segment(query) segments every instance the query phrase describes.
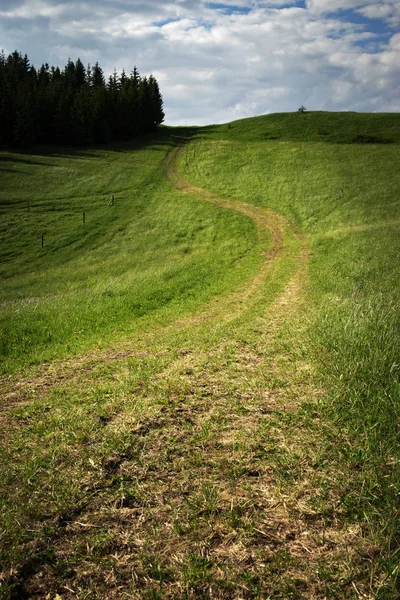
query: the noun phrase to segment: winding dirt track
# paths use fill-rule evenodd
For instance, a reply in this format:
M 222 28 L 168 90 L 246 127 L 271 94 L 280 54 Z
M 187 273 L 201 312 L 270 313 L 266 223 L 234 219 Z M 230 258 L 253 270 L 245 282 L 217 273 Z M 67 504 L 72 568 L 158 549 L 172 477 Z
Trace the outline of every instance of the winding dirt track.
M 164 162 L 164 169 L 169 180 L 176 189 L 189 194 L 223 208 L 234 210 L 251 218 L 255 224 L 264 259 L 261 267 L 252 279 L 242 288 L 230 294 L 228 298 L 223 296 L 217 297 L 210 305 L 208 311 L 208 317 L 212 319 L 232 320 L 248 309 L 256 295 L 262 293 L 263 284 L 282 255 L 285 250 L 285 233 L 288 232 L 298 240 L 298 250 L 295 258 L 296 264 L 296 270 L 290 281 L 274 303 L 274 309 L 269 313 L 276 320 L 280 311 L 279 306 L 286 312 L 291 304 L 298 303 L 306 277 L 306 273 L 309 256 L 308 242 L 292 225 L 286 218 L 271 209 L 252 205 L 235 199 L 223 198 L 207 190 L 191 185 L 180 174 L 178 170 L 178 159 L 183 150 L 184 146 L 170 150 Z M 190 322 L 204 321 L 206 313 L 192 318 Z
M 176 358 L 167 345 L 164 350 L 169 357 L 162 370 L 153 375 L 143 388 L 127 389 L 126 396 L 142 398 L 149 408 L 143 415 L 123 406 L 105 424 L 100 436 L 113 434 L 130 440 L 130 453 L 106 450 L 101 462 L 85 468 L 91 490 L 90 499 L 56 520 L 55 534 L 43 536 L 55 559 L 72 568 L 66 584 L 34 549 L 31 571 L 19 565 L 12 577 L 27 597 L 48 598 L 49 590 L 62 590 L 62 599 L 84 598 L 90 582 L 93 598 L 119 600 L 123 597 L 141 600 L 159 585 L 159 573 L 153 565 L 161 565 L 168 575 L 163 584 L 166 598 L 212 598 L 223 600 L 242 600 L 256 598 L 300 598 L 322 600 L 326 598 L 325 566 L 335 584 L 341 587 L 346 561 L 357 552 L 361 534 L 358 528 L 344 526 L 335 507 L 340 505 L 335 484 L 335 465 L 321 467 L 321 430 L 317 416 L 302 424 L 300 407 L 303 401 L 312 402 L 320 391 L 314 389 L 307 359 L 295 348 L 299 336 L 294 335 L 307 278 L 308 244 L 280 214 L 217 195 L 187 183 L 178 173 L 177 164 L 182 148 L 175 148 L 165 159 L 164 168 L 169 181 L 180 191 L 254 219 L 264 260 L 258 272 L 240 289 L 217 297 L 199 314 L 171 324 L 103 352 L 44 367 L 36 376 L 20 381 L 18 388 L 3 395 L 4 408 L 9 408 L 37 397 L 45 397 L 48 389 L 57 384 L 66 387 L 86 369 L 89 381 L 97 365 L 115 361 L 115 371 L 127 356 L 152 356 L 152 340 L 166 333 L 188 332 L 187 338 L 201 330 L 204 322 L 228 327 L 215 344 L 208 344 L 207 332 L 199 348 L 192 342 L 191 350 Z M 292 264 L 286 284 L 270 303 L 263 296 L 269 281 L 274 280 L 274 269 L 286 255 Z M 186 574 L 194 555 L 209 565 L 195 586 L 190 588 Z M 115 479 L 134 483 L 134 494 L 129 501 L 111 482 Z M 329 487 L 329 521 L 320 505 L 318 494 Z M 106 546 L 91 546 L 93 530 L 108 541 Z M 300 413 L 298 426 L 291 425 L 291 417 Z M 233 328 L 229 328 L 231 321 L 242 316 Z M 289 334 L 280 335 L 284 327 L 289 326 Z M 340 593 L 329 597 L 343 599 Z
M 276 301 L 271 316 L 276 321 L 280 313 L 280 322 L 285 314 L 276 309 L 280 307 L 285 311 L 294 303 L 299 300 L 309 254 L 306 241 L 285 218 L 272 210 L 245 203 L 238 200 L 223 198 L 209 191 L 191 185 L 178 173 L 178 159 L 184 146 L 171 149 L 164 160 L 163 167 L 167 178 L 176 189 L 223 208 L 237 211 L 251 218 L 255 223 L 262 253 L 264 258 L 261 268 L 246 284 L 237 290 L 214 298 L 204 310 L 197 314 L 166 326 L 167 328 L 199 325 L 207 321 L 230 322 L 248 310 L 262 291 L 262 286 L 274 265 L 279 259 L 284 251 L 285 231 L 290 231 L 300 242 L 300 249 L 296 258 L 298 267 L 295 274 Z M 92 352 L 68 360 L 41 365 L 32 375 L 23 375 L 18 378 L 0 378 L 0 424 L 8 411 L 28 403 L 39 396 L 48 392 L 52 387 L 65 384 L 70 380 L 81 377 L 84 372 L 90 374 L 101 362 L 108 363 L 131 357 L 141 357 L 149 352 L 147 346 L 140 343 L 140 349 L 134 340 L 129 340 L 100 351 Z

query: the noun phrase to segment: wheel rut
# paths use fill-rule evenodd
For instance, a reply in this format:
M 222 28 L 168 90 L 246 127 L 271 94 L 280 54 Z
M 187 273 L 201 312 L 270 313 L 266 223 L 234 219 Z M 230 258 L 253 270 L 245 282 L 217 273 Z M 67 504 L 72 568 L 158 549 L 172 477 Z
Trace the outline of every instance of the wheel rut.
M 273 210 L 246 203 L 236 199 L 224 198 L 205 189 L 193 186 L 182 177 L 178 170 L 178 159 L 183 150 L 184 145 L 170 150 L 164 162 L 164 168 L 167 178 L 176 189 L 223 208 L 233 210 L 245 215 L 252 219 L 256 225 L 257 233 L 263 258 L 263 262 L 258 272 L 241 288 L 231 293 L 227 296 L 221 295 L 211 302 L 207 311 L 183 322 L 192 324 L 207 319 L 221 319 L 225 321 L 234 319 L 247 310 L 262 292 L 263 284 L 270 275 L 274 267 L 285 251 L 285 235 L 288 231 L 297 241 L 297 252 L 294 258 L 296 265 L 295 271 L 286 287 L 274 302 L 274 310 L 270 311 L 276 321 L 279 306 L 289 309 L 289 305 L 297 303 L 300 297 L 302 285 L 306 278 L 306 273 L 309 256 L 309 247 L 306 239 L 286 218 Z
M 309 253 L 306 241 L 300 233 L 294 230 L 288 220 L 274 211 L 232 199 L 223 198 L 204 189 L 193 186 L 179 174 L 177 165 L 179 156 L 183 150 L 182 146 L 169 151 L 164 161 L 163 167 L 167 178 L 176 189 L 223 208 L 239 212 L 251 218 L 255 222 L 263 260 L 261 267 L 257 273 L 239 289 L 216 297 L 200 312 L 163 327 L 156 333 L 163 336 L 163 330 L 170 330 L 176 327 L 191 327 L 218 320 L 219 325 L 236 319 L 251 307 L 261 293 L 263 283 L 284 251 L 285 231 L 289 230 L 301 241 L 297 258 L 298 268 L 291 281 L 275 301 L 276 306 L 287 306 L 288 302 L 297 302 L 300 291 L 299 281 L 303 279 Z M 98 351 L 55 363 L 42 365 L 29 375 L 19 377 L 17 381 L 12 377 L 0 378 L 0 423 L 6 419 L 9 411 L 26 405 L 43 395 L 56 386 L 63 386 L 69 382 L 82 377 L 85 373 L 89 376 L 101 363 L 106 364 L 116 362 L 130 358 L 140 358 L 150 354 L 148 349 L 152 344 L 146 340 L 151 335 L 143 336 L 139 348 L 136 341 L 121 342 L 103 351 Z M 277 310 L 273 310 L 274 319 L 276 323 Z

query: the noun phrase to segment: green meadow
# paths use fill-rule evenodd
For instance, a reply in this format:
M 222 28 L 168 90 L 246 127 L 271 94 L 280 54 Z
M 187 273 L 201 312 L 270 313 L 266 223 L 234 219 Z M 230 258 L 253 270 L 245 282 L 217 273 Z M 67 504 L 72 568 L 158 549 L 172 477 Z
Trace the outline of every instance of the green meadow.
M 192 309 L 222 290 L 234 285 L 244 277 L 254 261 L 254 226 L 236 214 L 228 215 L 194 199 L 177 195 L 165 179 L 162 164 L 172 140 L 163 135 L 159 140 L 129 146 L 76 152 L 56 150 L 33 155 L 1 153 L 0 160 L 2 183 L 0 204 L 2 225 L 1 234 L 1 349 L 3 373 L 9 373 L 18 368 L 78 353 L 128 335 L 147 323 L 170 318 Z M 229 273 L 234 265 L 236 275 Z
M 33 153 L 0 152 L 1 272 L 1 474 L 0 593 L 5 598 L 279 598 L 396 599 L 400 592 L 400 427 L 400 234 L 400 119 L 397 114 L 305 113 L 271 115 L 203 128 L 160 128 L 158 134 L 133 143 L 77 150 L 39 148 Z

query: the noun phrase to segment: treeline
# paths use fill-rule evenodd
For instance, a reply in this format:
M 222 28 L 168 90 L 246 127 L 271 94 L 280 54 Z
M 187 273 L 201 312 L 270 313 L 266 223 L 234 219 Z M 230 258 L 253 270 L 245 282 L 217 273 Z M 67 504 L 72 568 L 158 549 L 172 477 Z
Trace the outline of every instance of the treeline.
M 85 68 L 80 59 L 75 62 L 69 60 L 63 70 L 44 64 L 38 70 L 31 65 L 27 56 L 16 51 L 6 57 L 3 51 L 0 55 L 0 146 L 26 147 L 36 143 L 48 143 L 82 145 L 94 142 L 106 142 L 117 139 L 127 139 L 155 129 L 164 119 L 163 102 L 157 81 L 153 76 L 141 77 L 135 67 L 129 76 L 123 71 L 119 76 L 116 71 L 106 80 L 100 64 Z

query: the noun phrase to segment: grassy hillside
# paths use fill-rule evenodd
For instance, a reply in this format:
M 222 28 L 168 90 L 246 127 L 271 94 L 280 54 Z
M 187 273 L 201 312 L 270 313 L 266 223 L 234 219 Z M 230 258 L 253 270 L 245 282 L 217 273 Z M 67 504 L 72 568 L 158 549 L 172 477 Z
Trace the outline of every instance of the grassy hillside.
M 245 141 L 269 140 L 294 141 L 320 141 L 347 144 L 355 143 L 360 144 L 377 143 L 381 144 L 400 143 L 400 127 L 398 115 L 394 113 L 381 113 L 373 114 L 345 112 L 341 113 L 307 111 L 303 113 L 277 113 L 258 117 L 239 120 L 222 126 L 212 126 L 204 129 L 209 133 L 214 131 L 219 136 L 223 130 L 224 137 Z
M 344 478 L 351 479 L 353 470 L 361 470 L 360 489 L 352 489 L 348 497 L 343 498 L 346 508 L 362 520 L 372 521 L 387 536 L 389 569 L 397 575 L 400 526 L 398 519 L 398 494 L 400 487 L 400 436 L 398 427 L 400 388 L 400 262 L 400 174 L 395 166 L 400 161 L 399 131 L 400 115 L 374 115 L 308 113 L 273 115 L 234 122 L 229 127 L 211 128 L 206 139 L 200 138 L 189 147 L 189 160 L 179 165 L 185 177 L 196 185 L 205 186 L 216 193 L 277 210 L 306 233 L 311 245 L 308 300 L 310 304 L 309 351 L 314 354 L 327 395 L 322 404 L 324 411 L 347 432 L 346 448 L 334 449 L 341 458 L 345 457 Z M 362 137 L 366 140 L 391 140 L 392 144 L 372 143 L 350 143 Z
M 199 306 L 213 295 L 237 284 L 254 266 L 254 229 L 252 223 L 239 215 L 226 214 L 193 198 L 183 198 L 173 191 L 165 180 L 161 164 L 172 141 L 166 136 L 153 143 L 70 152 L 59 149 L 32 154 L 0 153 L 0 175 L 2 182 L 0 193 L 1 232 L 0 348 L 3 372 L 11 372 L 17 367 L 78 353 L 84 349 L 126 336 L 147 323 L 170 318 Z M 115 206 L 108 206 L 113 195 Z
M 159 136 L 145 143 L 76 152 L 1 153 L 1 299 L 3 378 L 1 382 L 1 510 L 0 593 L 6 598 L 206 598 L 359 599 L 393 600 L 399 596 L 400 390 L 400 235 L 400 115 L 305 113 L 271 115 L 192 130 L 161 128 Z M 116 206 L 107 206 L 112 194 Z

